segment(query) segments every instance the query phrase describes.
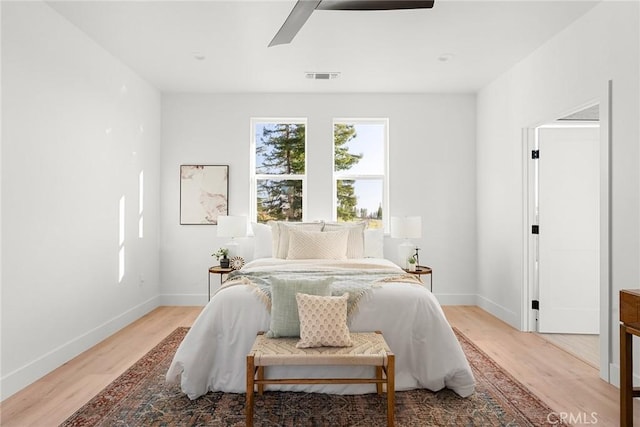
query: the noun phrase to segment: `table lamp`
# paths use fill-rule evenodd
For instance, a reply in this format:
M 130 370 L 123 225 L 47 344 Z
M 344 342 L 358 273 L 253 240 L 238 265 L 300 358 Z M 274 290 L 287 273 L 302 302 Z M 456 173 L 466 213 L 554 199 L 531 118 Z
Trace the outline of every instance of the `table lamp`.
M 225 244 L 229 252 L 229 258 L 238 255 L 238 248 L 239 244 L 234 238 L 247 236 L 247 216 L 218 216 L 217 231 L 217 237 L 231 237 L 231 240 Z
M 422 221 L 420 216 L 407 216 L 403 217 L 391 217 L 391 237 L 396 238 L 405 239 L 398 247 L 399 265 L 403 266 L 403 268 L 407 268 L 407 259 L 414 255 L 414 249 L 416 254 L 418 248 L 409 240 L 423 237 L 422 236 Z

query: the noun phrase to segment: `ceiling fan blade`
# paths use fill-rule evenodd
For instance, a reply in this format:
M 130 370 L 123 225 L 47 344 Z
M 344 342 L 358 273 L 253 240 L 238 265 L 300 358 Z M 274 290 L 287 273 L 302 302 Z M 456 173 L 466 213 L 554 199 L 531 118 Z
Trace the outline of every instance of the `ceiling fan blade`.
M 321 0 L 298 0 L 287 18 L 268 46 L 270 47 L 277 45 L 290 43 L 312 13 L 321 2 Z
M 410 9 L 432 8 L 434 4 L 434 0 L 323 0 L 315 8 L 319 10 L 352 10 L 356 11 L 373 10 L 387 10 Z
M 356 11 L 414 9 L 432 8 L 434 4 L 434 0 L 298 0 L 282 26 L 269 44 L 269 47 L 277 45 L 290 43 L 313 12 L 315 10 L 351 10 Z

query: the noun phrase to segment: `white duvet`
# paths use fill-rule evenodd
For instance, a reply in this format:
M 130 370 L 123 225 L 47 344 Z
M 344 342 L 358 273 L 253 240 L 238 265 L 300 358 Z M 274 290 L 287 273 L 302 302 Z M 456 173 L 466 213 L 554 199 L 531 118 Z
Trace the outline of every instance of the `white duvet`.
M 405 284 L 400 282 L 390 282 L 373 288 L 363 296 L 349 322 L 351 332 L 380 330 L 396 357 L 396 390 L 424 388 L 434 391 L 447 387 L 465 398 L 474 392 L 474 378 L 465 356 L 436 298 L 426 287 Z M 180 383 L 182 390 L 191 400 L 212 391 L 243 393 L 246 389 L 246 356 L 250 350 L 258 331 L 269 330 L 270 318 L 265 303 L 256 295 L 254 286 L 243 284 L 221 288 L 205 307 L 180 345 L 166 375 L 167 383 Z M 365 271 L 404 274 L 403 270 L 385 259 L 313 260 L 287 260 L 267 258 L 250 262 L 243 268 L 242 272 L 257 272 L 272 271 L 276 273 L 315 270 L 337 275 L 341 271 L 353 271 L 354 268 Z M 371 368 L 361 367 L 296 366 L 292 367 L 269 367 L 266 373 L 283 377 L 355 377 L 368 375 Z M 323 385 L 271 385 L 266 389 L 345 394 L 375 393 L 375 386 L 366 384 L 327 384 Z

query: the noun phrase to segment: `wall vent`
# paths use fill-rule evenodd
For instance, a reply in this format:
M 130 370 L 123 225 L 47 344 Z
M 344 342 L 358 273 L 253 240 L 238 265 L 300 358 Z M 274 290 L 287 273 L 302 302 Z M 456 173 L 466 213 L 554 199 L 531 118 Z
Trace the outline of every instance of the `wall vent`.
M 329 80 L 338 78 L 340 76 L 340 72 L 306 72 L 304 76 L 308 79 L 323 80 Z

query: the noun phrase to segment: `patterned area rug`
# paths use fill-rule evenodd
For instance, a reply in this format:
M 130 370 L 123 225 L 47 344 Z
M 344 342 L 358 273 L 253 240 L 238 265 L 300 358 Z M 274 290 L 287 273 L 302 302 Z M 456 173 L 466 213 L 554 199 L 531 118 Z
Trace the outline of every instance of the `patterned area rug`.
M 189 400 L 177 386 L 167 386 L 164 381 L 165 374 L 177 348 L 189 328 L 178 328 L 123 374 L 62 424 L 64 426 L 244 426 L 245 395 L 217 392 L 208 394 L 194 401 Z M 476 381 L 476 392 L 468 398 L 461 398 L 446 388 L 436 393 L 425 390 L 396 392 L 396 426 L 539 426 L 559 423 L 552 410 L 500 367 L 456 329 L 457 335 L 472 368 Z M 386 395 L 333 395 L 284 392 L 269 392 L 255 397 L 255 426 L 386 426 Z

